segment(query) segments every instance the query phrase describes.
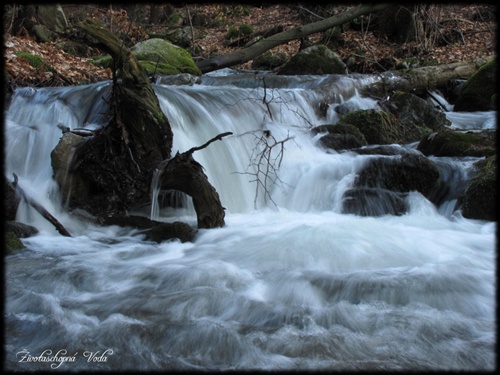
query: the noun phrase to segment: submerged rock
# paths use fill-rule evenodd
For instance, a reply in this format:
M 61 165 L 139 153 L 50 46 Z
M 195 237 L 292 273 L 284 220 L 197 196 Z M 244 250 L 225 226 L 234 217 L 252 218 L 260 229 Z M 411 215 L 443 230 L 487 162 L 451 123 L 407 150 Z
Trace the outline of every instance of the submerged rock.
M 150 240 L 160 243 L 164 241 L 177 238 L 182 242 L 192 242 L 197 232 L 187 223 L 179 222 L 167 223 L 155 221 L 142 216 L 136 216 L 132 215 L 127 217 L 121 216 L 107 218 L 103 223 L 105 225 L 116 225 L 124 227 L 135 228 L 141 230 L 145 235 L 146 240 Z

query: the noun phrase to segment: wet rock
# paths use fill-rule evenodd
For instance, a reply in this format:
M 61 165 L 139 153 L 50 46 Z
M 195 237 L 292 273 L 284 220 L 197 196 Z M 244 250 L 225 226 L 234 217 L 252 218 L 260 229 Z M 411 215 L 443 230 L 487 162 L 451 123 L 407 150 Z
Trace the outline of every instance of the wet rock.
M 381 188 L 396 192 L 406 192 L 417 191 L 427 197 L 432 193 L 434 186 L 438 183 L 439 177 L 439 171 L 436 165 L 430 160 L 424 156 L 407 154 L 400 157 L 381 157 L 370 160 L 367 165 L 360 173 L 355 183 L 356 188 L 362 187 Z
M 15 191 L 12 187 L 9 180 L 4 176 L 4 210 L 3 214 L 5 220 L 15 220 L 20 199 L 17 195 Z
M 487 111 L 496 109 L 497 88 L 496 83 L 496 58 L 483 65 L 474 75 L 473 75 L 468 79 L 462 87 L 458 98 L 453 109 L 456 111 Z
M 5 255 L 9 255 L 15 253 L 15 252 L 26 248 L 19 238 L 14 232 L 10 231 L 6 231 L 5 234 L 5 239 L 4 243 L 5 247 Z
M 423 99 L 410 93 L 402 92 L 395 92 L 389 99 L 391 111 L 396 117 L 398 126 L 402 128 L 403 141 L 408 142 L 419 141 L 422 137 L 430 132 L 444 130 L 446 127 L 451 125 L 451 121 L 447 119 L 445 114 Z
M 473 219 L 497 221 L 496 190 L 496 156 L 492 156 L 475 164 L 480 169 L 466 189 L 464 195 L 459 201 L 462 206 L 462 213 L 464 217 Z
M 145 235 L 146 240 L 154 241 L 159 243 L 168 240 L 177 238 L 182 242 L 188 242 L 193 241 L 196 231 L 191 226 L 186 223 L 180 222 L 167 223 L 151 220 L 145 217 L 132 215 L 127 217 L 121 216 L 111 217 L 107 218 L 103 221 L 103 225 L 115 225 L 142 230 Z
M 5 224 L 5 230 L 8 231 L 13 232 L 17 237 L 21 238 L 25 238 L 30 237 L 39 233 L 38 229 L 30 225 L 14 221 L 7 221 Z
M 69 166 L 75 147 L 86 138 L 69 132 L 65 132 L 56 146 L 51 153 L 51 163 L 54 173 L 54 177 L 60 188 L 63 199 L 71 199 L 71 205 L 87 200 L 86 199 L 89 193 L 89 186 L 88 181 L 76 175 L 69 172 Z
M 341 118 L 337 124 L 338 125 L 348 125 L 356 127 L 363 135 L 368 145 L 377 145 L 397 143 L 401 143 L 404 138 L 401 129 L 397 126 L 395 116 L 388 112 L 372 109 L 368 110 L 359 110 L 348 113 Z
M 161 223 L 153 227 L 150 231 L 146 232 L 146 239 L 148 239 L 159 243 L 168 240 L 177 238 L 182 242 L 193 242 L 196 232 L 191 226 L 186 223 L 180 222 L 174 222 L 172 223 Z
M 360 147 L 367 145 L 366 139 L 360 131 L 354 126 L 347 124 L 338 124 L 334 125 L 321 125 L 314 128 L 311 131 L 315 134 L 326 132 L 329 133 L 320 138 L 319 142 L 326 148 L 337 150 L 347 150 Z
M 491 156 L 496 154 L 496 130 L 485 130 L 478 132 L 464 132 L 453 130 L 446 130 L 438 132 L 432 133 L 424 137 L 417 146 L 417 150 L 421 151 L 425 155 L 460 157 L 465 156 Z
M 395 215 L 399 216 L 407 212 L 408 209 L 406 201 L 407 193 L 400 193 L 391 191 L 386 189 L 374 188 L 358 188 L 354 189 L 351 189 L 345 192 L 342 203 L 342 212 L 354 214 L 362 216 L 372 216 Z

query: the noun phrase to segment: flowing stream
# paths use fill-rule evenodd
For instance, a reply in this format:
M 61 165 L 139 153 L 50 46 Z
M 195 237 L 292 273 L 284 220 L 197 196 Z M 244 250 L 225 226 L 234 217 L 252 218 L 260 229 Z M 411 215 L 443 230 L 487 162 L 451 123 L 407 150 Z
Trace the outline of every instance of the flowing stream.
M 28 249 L 5 257 L 5 369 L 21 371 L 54 370 L 66 371 L 139 370 L 489 370 L 495 369 L 495 223 L 463 218 L 452 196 L 436 207 L 416 191 L 408 195 L 409 212 L 401 216 L 388 215 L 373 217 L 342 213 L 342 197 L 368 159 L 376 156 L 326 151 L 309 130 L 313 126 L 339 121 L 335 107 L 340 104 L 363 108 L 376 108 L 376 101 L 358 96 L 356 88 L 372 79 L 327 76 L 273 77 L 224 71 L 203 77 L 200 85 L 176 86 L 159 82 L 153 87 L 174 131 L 174 154 L 202 144 L 222 132 L 234 133 L 192 155 L 203 165 L 226 210 L 226 227 L 199 231 L 194 242 L 166 241 L 160 244 L 146 241 L 139 231 L 116 226 L 98 227 L 67 213 L 51 174 L 50 153 L 62 136 L 58 124 L 71 128 L 95 128 L 104 124 L 101 95 L 110 86 L 109 82 L 77 87 L 17 90 L 6 113 L 5 174 L 10 180 L 15 172 L 23 189 L 58 218 L 74 237 L 63 237 L 27 204 L 21 202 L 16 220 L 36 226 L 41 233 L 22 240 Z M 162 206 L 162 196 L 173 192 L 162 192 L 152 183 L 152 206 L 137 208 L 134 213 L 162 221 L 184 221 L 196 227 L 196 217 L 189 197 L 177 193 L 178 208 Z M 495 112 L 447 113 L 453 127 L 461 129 L 496 128 Z M 476 158 L 435 158 L 443 177 L 452 185 L 466 178 Z M 264 149 L 267 141 L 271 165 L 258 163 Z M 323 101 L 330 105 L 323 115 L 317 109 Z M 416 150 L 414 145 L 393 146 Z

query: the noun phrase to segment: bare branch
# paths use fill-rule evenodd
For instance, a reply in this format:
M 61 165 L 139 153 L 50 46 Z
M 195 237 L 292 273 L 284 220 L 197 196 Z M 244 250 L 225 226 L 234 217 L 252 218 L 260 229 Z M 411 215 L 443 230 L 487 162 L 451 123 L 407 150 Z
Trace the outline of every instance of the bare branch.
M 18 177 L 14 172 L 14 182 L 10 183 L 13 188 L 20 194 L 23 199 L 39 213 L 48 221 L 53 224 L 57 231 L 62 235 L 67 237 L 71 237 L 70 233 L 66 229 L 62 224 L 41 205 L 26 194 L 23 189 L 19 186 L 18 181 Z

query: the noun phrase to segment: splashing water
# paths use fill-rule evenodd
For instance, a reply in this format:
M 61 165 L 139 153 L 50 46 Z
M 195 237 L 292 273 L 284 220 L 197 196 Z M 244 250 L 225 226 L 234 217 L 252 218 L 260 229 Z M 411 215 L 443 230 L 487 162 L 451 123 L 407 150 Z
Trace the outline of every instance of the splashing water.
M 64 212 L 50 166 L 50 153 L 60 138 L 59 123 L 71 128 L 96 126 L 96 99 L 107 88 L 107 83 L 75 88 L 27 89 L 16 92 L 6 118 L 6 177 L 18 174 L 20 185 L 58 217 L 74 237 L 61 237 L 26 205 L 21 205 L 17 219 L 38 226 L 40 234 L 22 240 L 28 250 L 6 257 L 5 351 L 6 369 L 21 371 L 47 370 L 54 363 L 61 370 L 288 370 L 492 370 L 495 366 L 495 223 L 465 219 L 456 211 L 433 205 L 417 192 L 408 195 L 409 212 L 401 216 L 364 217 L 341 213 L 342 197 L 370 156 L 325 151 L 309 131 L 312 126 L 338 121 L 333 107 L 349 100 L 360 108 L 374 107 L 376 103 L 355 93 L 359 82 L 330 84 L 325 77 L 282 78 L 265 89 L 247 78 L 239 87 L 237 77 L 204 76 L 201 85 L 184 87 L 155 85 L 155 91 L 174 131 L 174 153 L 198 146 L 222 132 L 232 131 L 234 135 L 193 154 L 218 192 L 226 211 L 226 227 L 199 231 L 194 242 L 167 241 L 159 244 L 147 241 L 139 231 L 115 226 L 100 227 L 85 223 Z M 256 157 L 262 150 L 263 131 L 269 131 L 277 142 L 285 139 L 282 161 L 272 184 L 267 185 L 268 194 L 256 190 Z M 196 220 L 188 199 L 180 210 L 159 206 L 160 191 L 152 184 L 152 208 L 144 215 L 161 220 L 182 220 L 195 226 Z M 326 100 L 330 106 L 325 116 L 317 113 L 317 104 Z M 477 126 L 492 127 L 488 117 L 475 117 Z M 449 172 L 451 182 L 462 178 L 461 172 Z M 71 359 L 63 363 L 54 355 L 59 351 Z M 281 148 L 276 147 L 271 156 L 277 157 Z M 451 115 L 457 125 L 460 114 Z M 466 170 L 471 164 L 459 160 Z

